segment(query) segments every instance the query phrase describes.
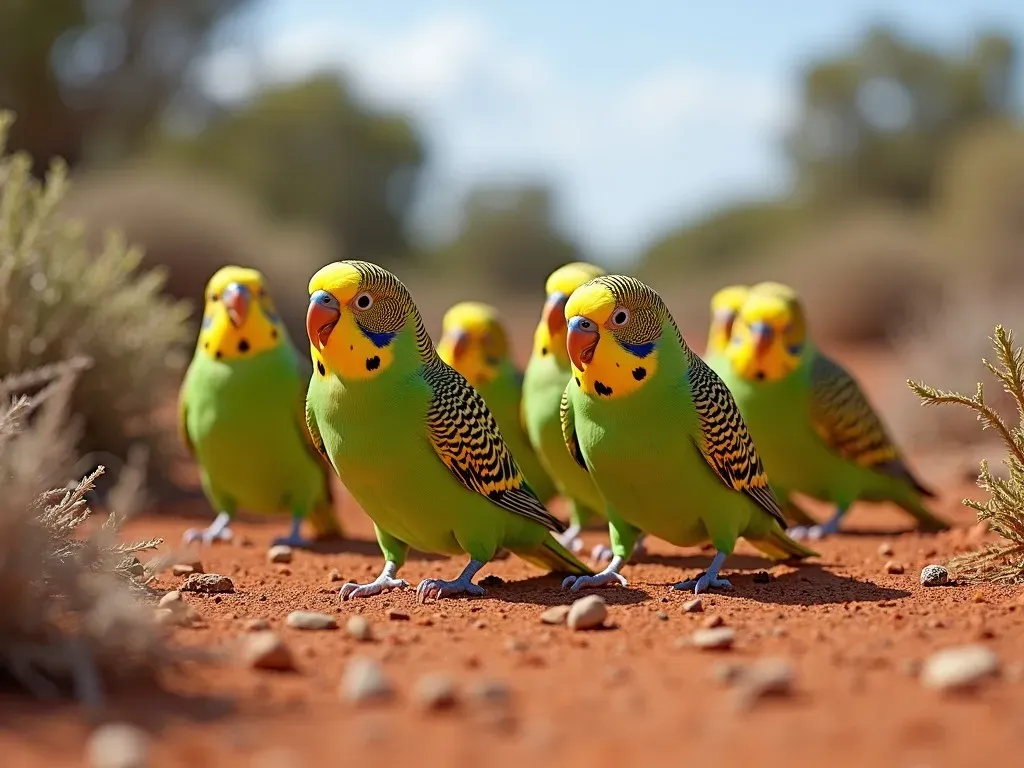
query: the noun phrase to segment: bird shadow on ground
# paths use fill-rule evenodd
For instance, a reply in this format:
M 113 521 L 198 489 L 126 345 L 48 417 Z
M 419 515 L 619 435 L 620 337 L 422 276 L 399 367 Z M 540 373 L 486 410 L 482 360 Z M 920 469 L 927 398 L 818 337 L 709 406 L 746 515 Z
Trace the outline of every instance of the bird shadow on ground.
M 564 576 L 545 575 L 514 581 L 504 581 L 499 584 L 482 579 L 479 583 L 487 590 L 486 595 L 479 599 L 491 599 L 505 603 L 530 604 L 540 606 L 548 606 L 569 605 L 577 599 L 595 593 L 601 595 L 609 605 L 635 605 L 651 600 L 652 596 L 643 590 L 632 587 L 587 588 L 574 593 L 563 589 L 561 585 Z
M 376 539 L 340 538 L 330 538 L 311 542 L 300 549 L 313 554 L 324 555 L 353 554 L 378 559 L 383 565 L 383 556 Z M 410 549 L 407 555 L 407 561 L 439 561 L 451 559 L 447 556 Z
M 678 555 L 646 554 L 635 560 L 639 564 L 656 564 L 683 570 L 696 568 L 702 570 L 710 564 L 715 554 L 713 549 L 704 554 L 688 555 Z M 723 569 L 754 569 L 766 570 L 776 564 L 769 559 L 753 555 L 732 554 L 726 559 Z
M 818 564 L 800 564 L 795 570 L 771 577 L 767 584 L 755 581 L 756 573 L 738 573 L 730 570 L 728 560 L 720 574 L 732 583 L 733 591 L 713 591 L 718 596 L 748 599 L 760 603 L 780 605 L 820 605 L 865 602 L 882 602 L 910 597 L 911 593 L 907 590 L 884 587 L 872 582 L 835 574 Z M 694 578 L 699 574 L 693 574 L 688 578 Z

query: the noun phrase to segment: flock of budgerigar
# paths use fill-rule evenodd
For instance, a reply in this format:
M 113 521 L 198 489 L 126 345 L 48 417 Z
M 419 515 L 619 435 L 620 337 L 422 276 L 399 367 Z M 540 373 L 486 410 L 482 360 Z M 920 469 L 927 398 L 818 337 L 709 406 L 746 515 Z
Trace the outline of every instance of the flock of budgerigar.
M 551 273 L 528 367 L 521 374 L 510 358 L 508 337 L 494 308 L 467 301 L 448 309 L 436 348 L 408 289 L 395 275 L 374 263 L 352 260 L 326 264 L 310 280 L 306 327 L 314 371 L 306 387 L 298 351 L 290 341 L 259 271 L 225 266 L 208 281 L 200 336 L 179 396 L 180 435 L 198 464 L 203 490 L 218 515 L 208 528 L 186 531 L 186 539 L 207 543 L 231 537 L 230 521 L 236 510 L 292 514 L 291 533 L 275 542 L 303 547 L 302 522 L 307 520 L 315 538 L 343 535 L 334 513 L 328 472 L 335 473 L 372 521 L 386 564 L 369 584 L 346 583 L 339 592 L 343 600 L 410 586 L 398 576 L 410 549 L 470 558 L 455 580 L 425 579 L 417 587 L 418 600 L 485 592 L 473 579 L 500 551 L 510 552 L 545 570 L 566 574 L 564 590 L 627 583 L 620 572 L 648 533 L 678 546 L 712 545 L 717 551 L 705 574 L 675 586 L 686 590 L 731 589 L 718 570 L 741 536 L 774 561 L 816 557 L 808 544 L 836 531 L 853 501 L 893 501 L 930 531 L 949 527 L 921 503 L 931 493 L 910 474 L 879 418 L 850 374 L 814 347 L 801 302 L 794 290 L 778 283 L 724 287 L 711 300 L 712 321 L 704 359 L 689 348 L 661 297 L 643 282 L 578 261 Z M 590 553 L 598 572 L 579 559 L 581 528 L 596 517 L 608 522 L 609 542 Z M 794 491 L 835 505 L 834 515 L 820 525 L 792 500 Z M 568 525 L 549 512 L 545 503 L 560 495 L 571 505 Z

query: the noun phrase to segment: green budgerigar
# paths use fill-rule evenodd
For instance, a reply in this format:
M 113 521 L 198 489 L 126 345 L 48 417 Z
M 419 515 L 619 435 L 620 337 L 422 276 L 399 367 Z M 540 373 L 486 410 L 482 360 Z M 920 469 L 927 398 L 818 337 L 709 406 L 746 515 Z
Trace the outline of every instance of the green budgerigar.
M 583 528 L 595 518 L 606 522 L 605 501 L 592 477 L 578 465 L 566 448 L 562 434 L 560 416 L 561 399 L 566 385 L 572 378 L 572 370 L 566 347 L 567 330 L 564 309 L 569 297 L 575 289 L 605 272 L 600 267 L 586 262 L 572 262 L 558 268 L 549 275 L 545 285 L 546 299 L 540 320 L 535 330 L 532 352 L 524 374 L 522 402 L 522 419 L 531 442 L 563 496 L 570 501 L 570 525 L 559 540 L 575 552 L 579 552 L 584 542 L 578 537 Z M 610 548 L 598 543 L 590 555 L 597 561 L 608 560 L 613 556 Z M 634 547 L 634 555 L 643 552 L 643 533 Z
M 568 577 L 563 584 L 574 591 L 584 586 L 626 583 L 619 570 L 630 555 L 640 529 L 681 547 L 710 543 L 718 550 L 705 574 L 674 586 L 699 592 L 712 588 L 732 588 L 718 571 L 741 535 L 773 560 L 808 558 L 818 554 L 785 534 L 785 522 L 757 452 L 739 410 L 721 379 L 688 347 L 660 296 L 646 284 L 625 275 L 606 275 L 595 278 L 573 292 L 564 308 L 568 326 L 567 347 L 574 373 L 563 394 L 562 420 L 565 443 L 580 465 L 592 474 L 606 501 L 614 558 L 597 576 Z
M 834 513 L 824 525 L 801 526 L 790 531 L 794 537 L 816 539 L 838 531 L 842 517 L 856 500 L 892 501 L 916 518 L 921 529 L 931 531 L 947 530 L 948 524 L 923 507 L 923 499 L 934 495 L 910 473 L 879 417 L 852 376 L 843 367 L 819 351 L 808 336 L 805 312 L 796 291 L 778 283 L 755 284 L 734 325 L 732 341 L 727 350 L 729 366 L 722 374 L 740 408 L 763 455 L 769 474 L 779 493 L 798 492 L 836 505 Z
M 261 272 L 229 265 L 217 271 L 206 286 L 204 314 L 194 356 L 185 375 L 179 395 L 179 429 L 182 440 L 198 464 L 203 490 L 218 514 L 209 528 L 187 530 L 184 539 L 210 543 L 231 538 L 230 520 L 238 507 L 259 514 L 292 514 L 291 534 L 274 542 L 299 547 L 309 544 L 301 535 L 302 520 L 308 520 L 317 538 L 341 535 L 330 488 L 330 468 L 317 453 L 306 428 L 303 409 L 305 382 L 300 358 L 276 312 Z
M 503 438 L 524 475 L 525 480 L 539 498 L 546 503 L 559 493 L 529 441 L 521 416 L 523 376 L 512 361 L 508 336 L 497 309 L 489 304 L 467 301 L 454 304 L 442 318 L 442 336 L 435 347 L 441 359 L 460 373 L 480 393 L 496 421 Z
M 328 457 L 349 491 L 373 521 L 386 564 L 378 578 L 367 585 L 345 584 L 340 593 L 343 599 L 368 596 L 409 585 L 396 577 L 410 546 L 425 552 L 454 555 L 469 554 L 470 561 L 456 580 L 424 579 L 416 589 L 420 601 L 462 593 L 481 595 L 485 590 L 473 582 L 474 575 L 503 548 L 546 570 L 580 575 L 593 573 L 552 536 L 566 527 L 548 511 L 526 482 L 482 397 L 461 375 L 439 358 L 411 295 L 397 277 L 377 265 L 362 261 L 341 261 L 323 267 L 310 279 L 307 327 L 314 367 L 307 394 L 307 423 L 318 448 Z

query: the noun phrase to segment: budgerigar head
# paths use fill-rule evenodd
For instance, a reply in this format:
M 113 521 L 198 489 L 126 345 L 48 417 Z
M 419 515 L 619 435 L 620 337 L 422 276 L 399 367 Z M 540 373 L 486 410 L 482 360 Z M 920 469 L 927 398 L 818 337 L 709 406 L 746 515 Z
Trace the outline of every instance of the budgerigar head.
M 711 300 L 711 318 L 708 339 L 705 353 L 718 353 L 723 352 L 730 339 L 734 322 L 740 310 L 750 291 L 749 287 L 744 285 L 730 285 L 721 289 L 714 294 Z
M 497 376 L 499 367 L 509 358 L 508 336 L 496 308 L 480 302 L 462 302 L 451 306 L 442 319 L 442 335 L 437 345 L 437 351 L 441 359 L 461 373 L 472 385 L 477 386 L 490 382 Z
M 374 378 L 391 368 L 399 357 L 419 356 L 423 362 L 434 357 L 435 352 L 410 293 L 397 277 L 378 265 L 366 261 L 348 260 L 328 264 L 315 273 L 309 284 L 310 302 L 307 310 L 306 325 L 316 375 L 326 377 L 332 374 L 343 380 L 364 380 Z
M 737 374 L 751 381 L 776 381 L 785 377 L 800 366 L 807 341 L 806 324 L 803 306 L 795 291 L 779 283 L 765 283 L 754 286 L 735 323 L 731 341 L 725 353 Z
M 549 275 L 545 286 L 546 298 L 541 318 L 534 335 L 533 355 L 539 357 L 553 356 L 564 364 L 569 362 L 566 351 L 566 320 L 564 312 L 569 296 L 578 288 L 589 280 L 604 274 L 604 270 L 597 266 L 586 262 L 572 262 L 557 269 Z
M 198 350 L 211 358 L 226 361 L 234 359 L 251 357 L 279 346 L 287 336 L 265 284 L 265 277 L 257 270 L 235 266 L 225 266 L 217 271 L 206 285 L 204 313 L 198 340 Z
M 671 335 L 674 341 L 679 341 L 678 331 L 661 297 L 651 288 L 635 278 L 619 275 L 606 275 L 595 278 L 574 291 L 566 304 L 565 313 L 567 321 L 567 350 L 578 386 L 586 392 L 604 398 L 614 398 L 631 394 L 640 388 L 656 374 L 665 335 Z

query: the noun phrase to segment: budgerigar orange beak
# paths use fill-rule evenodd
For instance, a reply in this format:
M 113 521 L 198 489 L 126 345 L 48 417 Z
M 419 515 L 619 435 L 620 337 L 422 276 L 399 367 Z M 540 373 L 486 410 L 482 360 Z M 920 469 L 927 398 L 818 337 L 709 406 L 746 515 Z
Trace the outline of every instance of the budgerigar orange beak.
M 241 327 L 247 318 L 251 297 L 248 287 L 239 283 L 230 283 L 221 293 L 221 302 L 225 307 L 230 321 L 235 328 Z
M 546 324 L 549 332 L 550 337 L 555 338 L 565 326 L 564 309 L 569 296 L 560 292 L 554 292 L 548 296 L 542 313 L 543 320 Z
M 592 362 L 595 350 L 600 340 L 600 334 L 596 324 L 592 321 L 585 317 L 578 315 L 571 318 L 567 324 L 567 339 L 566 344 L 569 357 L 575 367 L 579 370 L 584 370 L 587 365 Z
M 447 332 L 442 338 L 440 346 L 442 345 L 447 346 L 450 351 L 450 357 L 454 367 L 469 348 L 470 338 L 468 333 L 460 328 Z
M 323 349 L 339 319 L 341 314 L 337 299 L 325 290 L 318 290 L 311 295 L 306 318 L 306 326 L 307 334 L 311 344 L 319 349 Z
M 759 358 L 763 356 L 771 346 L 774 336 L 774 332 L 771 326 L 766 323 L 759 322 L 751 325 L 751 331 L 755 344 L 755 357 Z

